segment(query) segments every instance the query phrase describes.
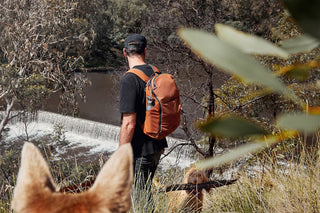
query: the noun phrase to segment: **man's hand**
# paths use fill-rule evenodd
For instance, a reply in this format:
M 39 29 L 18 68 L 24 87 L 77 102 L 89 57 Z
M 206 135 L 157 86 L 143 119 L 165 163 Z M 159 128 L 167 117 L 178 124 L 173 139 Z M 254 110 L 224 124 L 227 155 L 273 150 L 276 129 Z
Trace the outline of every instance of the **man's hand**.
M 119 144 L 120 146 L 127 143 L 130 143 L 132 139 L 134 133 L 136 122 L 136 113 L 123 113 L 122 122 L 120 132 L 120 140 Z

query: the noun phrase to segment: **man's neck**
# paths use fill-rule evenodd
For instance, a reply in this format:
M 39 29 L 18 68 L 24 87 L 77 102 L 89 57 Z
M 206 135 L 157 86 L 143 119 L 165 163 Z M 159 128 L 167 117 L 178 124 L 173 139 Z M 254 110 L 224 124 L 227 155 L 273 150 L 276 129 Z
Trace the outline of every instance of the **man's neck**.
M 141 56 L 130 56 L 132 57 L 128 57 L 128 62 L 130 69 L 134 67 L 135 66 L 141 65 L 145 65 L 146 64 L 143 57 Z

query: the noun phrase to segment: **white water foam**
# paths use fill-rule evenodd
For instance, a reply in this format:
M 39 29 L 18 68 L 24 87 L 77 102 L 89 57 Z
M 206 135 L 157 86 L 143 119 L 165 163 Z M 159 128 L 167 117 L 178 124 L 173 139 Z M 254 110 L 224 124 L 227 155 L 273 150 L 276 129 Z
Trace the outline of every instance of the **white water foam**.
M 108 124 L 101 123 L 83 119 L 71 117 L 49 112 L 39 111 L 37 116 L 25 125 L 24 123 L 16 121 L 8 125 L 9 130 L 7 133 L 6 141 L 10 141 L 16 138 L 21 138 L 26 139 L 26 126 L 29 139 L 36 139 L 53 133 L 55 124 L 62 125 L 65 132 L 65 138 L 69 144 L 65 147 L 63 147 L 56 151 L 60 153 L 65 153 L 68 147 L 85 147 L 90 149 L 90 154 L 105 152 L 113 153 L 118 147 L 119 135 L 120 131 L 120 127 Z M 179 150 L 177 149 L 161 160 L 161 165 L 162 169 L 167 169 L 173 167 L 186 168 L 197 160 L 191 158 L 192 155 L 187 147 Z M 168 142 L 169 148 L 178 143 L 184 142 L 183 140 L 168 137 Z M 55 160 L 59 160 L 58 156 Z

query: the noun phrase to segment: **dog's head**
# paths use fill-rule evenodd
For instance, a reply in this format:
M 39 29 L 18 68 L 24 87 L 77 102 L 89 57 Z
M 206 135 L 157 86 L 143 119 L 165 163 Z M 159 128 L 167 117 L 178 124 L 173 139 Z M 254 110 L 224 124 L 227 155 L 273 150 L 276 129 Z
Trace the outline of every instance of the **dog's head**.
M 131 191 L 133 180 L 133 156 L 131 144 L 122 145 L 105 164 L 98 175 L 94 184 L 88 191 L 77 194 L 69 194 L 59 193 L 51 175 L 49 167 L 38 148 L 31 143 L 26 142 L 22 151 L 21 164 L 14 193 L 12 204 L 12 208 L 18 213 L 26 212 L 33 213 L 81 213 L 94 212 L 98 213 L 125 212 L 129 210 L 131 206 Z
M 191 168 L 186 174 L 184 182 L 186 183 L 197 184 L 204 183 L 209 181 L 209 179 L 206 175 L 205 171 L 196 169 L 195 168 Z

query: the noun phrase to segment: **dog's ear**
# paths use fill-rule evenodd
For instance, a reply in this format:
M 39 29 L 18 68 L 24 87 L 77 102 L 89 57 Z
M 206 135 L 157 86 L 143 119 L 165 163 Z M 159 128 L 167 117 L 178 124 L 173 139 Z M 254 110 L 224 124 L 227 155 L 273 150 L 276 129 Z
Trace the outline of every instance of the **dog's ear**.
M 89 191 L 100 197 L 104 200 L 102 205 L 103 205 L 112 212 L 125 212 L 129 210 L 131 206 L 131 192 L 133 181 L 133 156 L 131 143 L 120 146 L 119 148 L 111 157 L 105 164 L 99 174 L 93 186 Z
M 21 159 L 21 163 L 20 168 L 18 174 L 17 182 L 15 187 L 14 192 L 12 204 L 13 209 L 18 212 L 22 209 L 27 208 L 28 204 L 33 202 L 34 196 L 33 195 L 41 196 L 41 194 L 55 191 L 56 187 L 52 177 L 48 166 L 46 162 L 43 158 L 38 148 L 36 148 L 32 143 L 26 142 L 25 143 L 22 150 Z

